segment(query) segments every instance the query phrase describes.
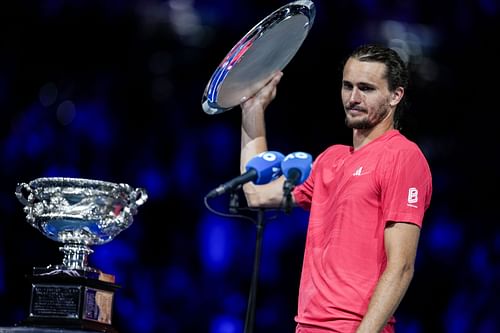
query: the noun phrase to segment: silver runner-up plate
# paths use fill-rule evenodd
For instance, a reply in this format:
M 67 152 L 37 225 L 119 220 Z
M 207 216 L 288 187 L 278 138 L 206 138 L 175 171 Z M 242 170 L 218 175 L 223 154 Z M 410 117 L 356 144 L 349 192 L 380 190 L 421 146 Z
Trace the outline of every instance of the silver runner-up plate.
M 221 113 L 231 109 L 238 105 L 244 100 L 254 95 L 272 76 L 276 72 L 281 70 L 289 63 L 303 43 L 313 25 L 315 14 L 315 7 L 312 1 L 304 0 L 299 0 L 287 4 L 277 9 L 258 23 L 241 39 L 237 42 L 216 69 L 206 87 L 202 99 L 202 107 L 205 113 L 212 115 Z

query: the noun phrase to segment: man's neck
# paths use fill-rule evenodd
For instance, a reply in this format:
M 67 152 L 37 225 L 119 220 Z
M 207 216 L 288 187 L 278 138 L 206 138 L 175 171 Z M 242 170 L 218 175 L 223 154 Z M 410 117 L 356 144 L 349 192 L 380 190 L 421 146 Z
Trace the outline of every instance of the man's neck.
M 365 145 L 391 130 L 394 129 L 393 124 L 388 124 L 386 125 L 381 123 L 377 126 L 373 128 L 367 129 L 353 129 L 353 144 L 354 150 L 358 150 Z

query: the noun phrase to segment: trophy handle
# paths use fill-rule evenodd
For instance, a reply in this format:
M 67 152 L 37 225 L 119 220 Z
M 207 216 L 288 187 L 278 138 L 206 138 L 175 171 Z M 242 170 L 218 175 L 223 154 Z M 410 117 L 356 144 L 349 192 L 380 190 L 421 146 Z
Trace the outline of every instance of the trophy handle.
M 28 205 L 30 202 L 30 198 L 32 191 L 31 187 L 26 183 L 18 183 L 16 187 L 16 189 L 15 194 L 19 201 L 24 205 Z
M 146 190 L 142 188 L 136 188 L 128 193 L 128 199 L 126 211 L 129 212 L 125 214 L 127 215 L 127 219 L 136 214 L 137 212 L 137 208 L 143 204 L 145 203 L 148 198 L 148 196 Z
M 146 190 L 143 188 L 137 188 L 132 192 L 131 196 L 134 202 L 136 207 L 140 206 L 145 203 L 148 198 L 148 196 Z

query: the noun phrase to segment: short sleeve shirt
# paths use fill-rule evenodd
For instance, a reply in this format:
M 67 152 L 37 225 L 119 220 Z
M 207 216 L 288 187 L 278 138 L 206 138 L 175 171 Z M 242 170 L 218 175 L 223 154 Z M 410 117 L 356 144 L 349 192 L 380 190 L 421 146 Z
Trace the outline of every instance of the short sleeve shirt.
M 345 145 L 332 145 L 316 158 L 310 175 L 306 181 L 294 189 L 294 199 L 298 205 L 310 210 L 310 214 L 302 272 L 296 322 L 328 328 L 334 330 L 336 321 L 349 320 L 361 320 L 367 309 L 368 303 L 380 276 L 386 267 L 386 256 L 384 246 L 384 227 L 388 221 L 412 223 L 421 227 L 424 214 L 429 205 L 432 192 L 432 180 L 428 162 L 418 146 L 396 130 L 391 130 L 357 150 Z

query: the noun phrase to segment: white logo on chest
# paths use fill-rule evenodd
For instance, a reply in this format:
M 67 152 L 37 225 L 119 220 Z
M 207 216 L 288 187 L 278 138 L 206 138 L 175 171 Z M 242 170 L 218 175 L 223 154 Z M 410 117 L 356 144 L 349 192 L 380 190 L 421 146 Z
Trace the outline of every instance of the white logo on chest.
M 367 173 L 363 173 L 363 166 L 359 166 L 361 167 L 358 167 L 352 175 L 355 176 L 360 176 L 365 174 Z

